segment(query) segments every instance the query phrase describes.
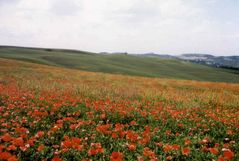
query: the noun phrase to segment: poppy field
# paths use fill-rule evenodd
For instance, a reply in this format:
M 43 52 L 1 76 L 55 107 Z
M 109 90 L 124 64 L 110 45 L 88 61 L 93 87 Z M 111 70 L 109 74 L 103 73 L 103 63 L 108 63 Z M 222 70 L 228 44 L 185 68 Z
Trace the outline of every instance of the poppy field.
M 136 160 L 140 161 L 173 160 L 207 160 L 218 161 L 239 160 L 239 84 L 203 82 L 197 81 L 138 77 L 89 72 L 35 64 L 12 60 L 0 59 L 0 160 L 16 161 L 27 160 L 42 161 L 46 160 L 59 161 L 63 160 L 104 161 Z

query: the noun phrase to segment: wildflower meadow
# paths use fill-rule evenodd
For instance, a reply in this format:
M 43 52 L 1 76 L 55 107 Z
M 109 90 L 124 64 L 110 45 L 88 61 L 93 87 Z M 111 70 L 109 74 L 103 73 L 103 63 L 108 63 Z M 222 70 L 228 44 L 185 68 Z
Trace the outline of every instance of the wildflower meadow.
M 157 78 L 150 78 L 97 73 L 39 65 L 12 60 L 0 59 L 0 160 L 15 161 L 31 160 L 38 161 L 61 161 L 66 160 L 95 161 L 117 161 L 128 160 L 149 161 L 173 160 L 177 161 L 190 160 L 205 160 L 218 161 L 239 160 L 239 84 L 219 83 Z

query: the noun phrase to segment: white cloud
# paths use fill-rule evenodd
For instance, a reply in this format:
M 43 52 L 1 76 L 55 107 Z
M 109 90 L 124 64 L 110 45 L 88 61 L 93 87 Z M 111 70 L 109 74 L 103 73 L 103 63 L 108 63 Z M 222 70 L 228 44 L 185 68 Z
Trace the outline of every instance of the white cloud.
M 0 4 L 0 44 L 49 47 L 70 48 L 100 52 L 103 51 L 126 51 L 135 53 L 152 52 L 178 54 L 188 52 L 206 52 L 218 54 L 239 54 L 239 48 L 233 41 L 238 41 L 238 37 L 232 35 L 238 35 L 238 29 L 234 26 L 238 26 L 238 22 L 229 22 L 222 23 L 216 19 L 209 16 L 208 6 L 215 6 L 219 0 L 210 0 L 210 2 L 206 0 L 169 0 L 171 1 L 160 0 L 89 0 L 15 0 L 11 2 L 3 0 Z
M 73 0 L 72 1 L 66 0 L 53 0 L 53 4 L 52 2 L 50 10 L 56 14 L 57 15 L 61 15 L 65 16 L 70 15 L 74 15 L 78 13 L 81 9 L 81 3 L 79 1 Z

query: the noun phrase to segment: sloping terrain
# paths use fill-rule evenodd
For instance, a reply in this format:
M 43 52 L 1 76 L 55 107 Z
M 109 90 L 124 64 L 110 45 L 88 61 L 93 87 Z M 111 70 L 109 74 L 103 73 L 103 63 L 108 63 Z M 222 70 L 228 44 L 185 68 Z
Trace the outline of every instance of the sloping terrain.
M 207 54 L 193 53 L 189 54 L 173 55 L 163 55 L 152 53 L 148 53 L 144 54 L 137 54 L 137 56 L 146 57 L 158 57 L 162 58 L 175 59 L 187 61 L 198 64 L 200 64 L 214 67 L 227 69 L 231 69 L 239 71 L 239 56 L 233 55 L 235 56 L 216 56 Z
M 237 161 L 239 157 L 239 109 L 239 84 L 207 82 L 158 78 L 127 76 L 83 71 L 50 66 L 0 58 L 0 161 L 43 160 L 58 161 L 73 160 L 125 161 L 130 160 L 173 160 L 177 161 L 196 160 L 214 160 Z
M 194 80 L 210 81 L 221 82 L 239 82 L 239 72 L 234 70 L 213 68 L 188 62 L 178 60 L 157 58 L 153 57 L 141 57 L 132 55 L 116 54 L 99 54 L 87 52 L 71 50 L 51 49 L 28 48 L 12 47 L 6 47 L 2 46 L 0 49 L 0 57 L 4 58 L 21 60 L 31 62 L 49 65 L 83 70 L 88 71 L 130 75 L 151 77 L 172 78 Z

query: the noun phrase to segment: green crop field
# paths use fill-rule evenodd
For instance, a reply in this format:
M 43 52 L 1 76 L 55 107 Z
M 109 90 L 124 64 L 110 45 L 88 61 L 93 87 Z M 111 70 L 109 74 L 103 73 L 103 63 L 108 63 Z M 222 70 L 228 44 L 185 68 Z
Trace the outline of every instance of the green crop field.
M 134 55 L 112 54 L 106 55 L 87 52 L 70 50 L 54 49 L 25 48 L 17 47 L 10 47 L 2 46 L 0 49 L 0 57 L 4 58 L 13 59 L 36 63 L 49 65 L 83 70 L 87 71 L 129 75 L 140 76 L 152 77 L 171 78 L 193 80 L 207 81 L 220 82 L 232 82 L 236 83 L 239 82 L 239 72 L 234 70 L 230 70 L 215 68 L 210 67 L 201 65 L 194 64 L 187 62 L 176 60 L 157 58 L 150 58 L 135 56 Z

